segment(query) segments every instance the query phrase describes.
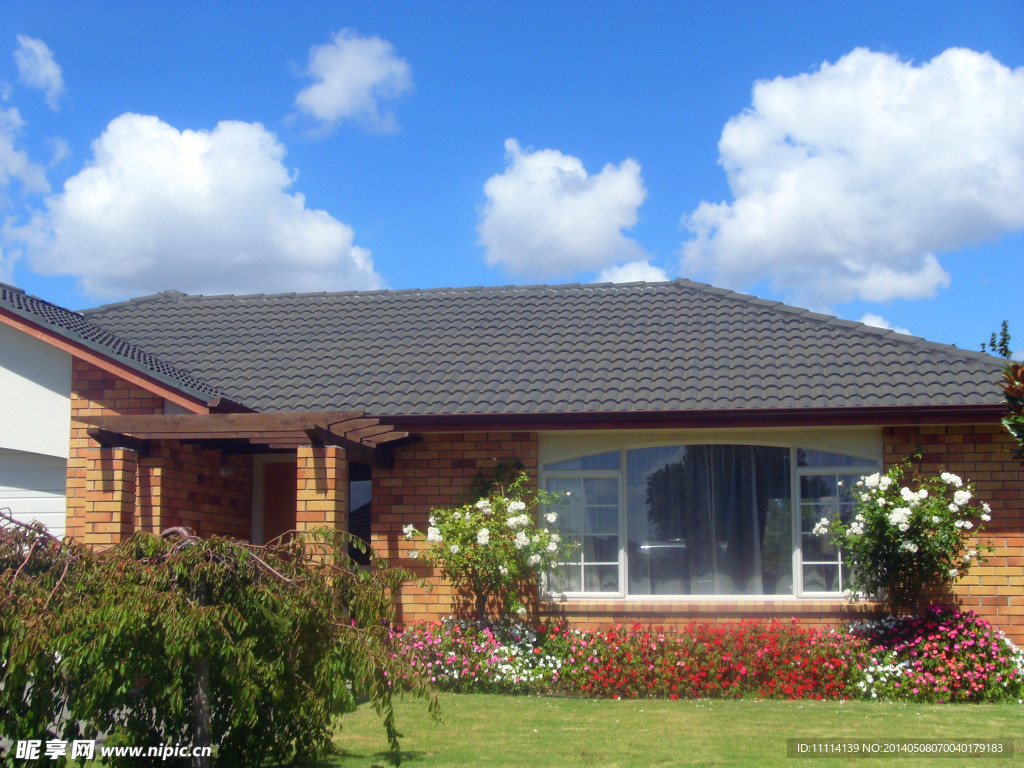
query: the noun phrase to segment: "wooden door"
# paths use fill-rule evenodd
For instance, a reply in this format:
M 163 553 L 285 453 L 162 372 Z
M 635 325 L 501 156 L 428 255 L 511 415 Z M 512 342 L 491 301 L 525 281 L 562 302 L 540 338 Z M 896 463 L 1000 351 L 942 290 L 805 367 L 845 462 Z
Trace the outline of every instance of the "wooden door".
M 295 462 L 273 462 L 264 465 L 263 497 L 264 501 L 264 543 L 268 542 L 284 533 L 296 529 L 297 466 Z

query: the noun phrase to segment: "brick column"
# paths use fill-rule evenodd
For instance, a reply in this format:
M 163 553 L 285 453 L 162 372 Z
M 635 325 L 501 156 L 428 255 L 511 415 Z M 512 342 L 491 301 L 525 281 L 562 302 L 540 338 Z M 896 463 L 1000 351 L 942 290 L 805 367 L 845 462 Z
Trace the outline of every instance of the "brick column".
M 95 449 L 89 451 L 86 474 L 85 527 L 85 542 L 90 545 L 108 546 L 118 543 L 132 534 L 134 530 L 138 461 L 135 451 L 123 448 Z
M 344 449 L 333 446 L 299 446 L 297 453 L 297 480 L 296 529 L 301 532 L 315 528 L 328 528 L 339 531 L 348 531 L 348 466 Z

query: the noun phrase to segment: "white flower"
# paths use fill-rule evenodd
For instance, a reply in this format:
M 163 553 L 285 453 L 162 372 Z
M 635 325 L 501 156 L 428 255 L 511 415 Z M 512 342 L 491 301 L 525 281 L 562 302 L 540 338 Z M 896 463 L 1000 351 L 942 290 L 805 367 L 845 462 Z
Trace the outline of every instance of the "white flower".
M 456 544 L 452 544 L 449 549 L 452 554 L 456 554 L 460 551 L 460 547 Z
M 912 513 L 910 509 L 906 507 L 898 507 L 888 514 L 887 518 L 890 525 L 897 526 L 902 526 L 908 524 Z M 901 528 L 902 531 L 907 529 Z
M 956 579 L 959 575 L 959 570 L 955 568 L 953 568 L 948 571 L 950 577 Z
M 557 533 L 552 533 L 550 537 L 550 541 L 557 543 L 561 541 L 560 535 Z
M 963 484 L 961 478 L 954 474 L 947 472 L 943 472 L 940 476 L 941 481 L 958 488 Z
M 526 504 L 522 501 L 517 500 L 509 503 L 507 507 L 509 512 L 520 512 L 526 509 Z
M 877 500 L 877 505 L 880 507 L 884 507 L 888 503 L 886 499 L 883 497 L 879 497 Z
M 888 475 L 882 475 L 879 480 L 879 488 L 883 491 L 887 490 L 891 486 L 892 480 Z
M 433 543 L 439 543 L 443 541 L 443 539 L 439 529 L 431 525 L 428 529 L 426 537 L 426 541 Z
M 850 526 L 847 531 L 847 534 L 855 536 L 863 535 L 864 532 L 864 528 L 863 524 L 855 521 Z
M 928 497 L 928 491 L 924 488 L 920 488 L 917 493 L 918 498 L 923 500 Z
M 558 518 L 558 514 L 554 512 L 549 512 L 545 514 L 545 518 L 547 522 L 552 524 L 556 523 Z
M 516 533 L 514 540 L 514 544 L 517 549 L 521 549 L 529 544 L 529 539 L 527 535 L 522 530 Z
M 404 538 L 407 540 L 412 539 L 416 532 L 416 528 L 413 524 L 409 524 L 403 527 Z
M 547 546 L 547 551 L 551 552 L 553 553 L 557 551 L 558 546 L 556 541 L 551 540 Z
M 908 523 L 900 523 L 897 527 L 900 532 L 904 532 L 908 531 L 910 527 Z
M 509 574 L 509 572 L 506 566 L 500 564 L 499 569 L 499 573 L 504 576 Z
M 955 504 L 950 503 L 952 504 L 947 505 L 950 512 L 955 514 L 959 511 L 959 507 Z
M 879 486 L 881 476 L 878 472 L 873 474 L 869 475 L 862 478 L 863 484 L 867 487 L 871 488 L 875 488 Z
M 964 521 L 963 526 L 964 529 L 969 530 L 973 528 L 974 527 L 972 522 L 968 520 L 969 521 Z
M 516 613 L 521 616 L 525 615 L 527 612 L 525 607 L 521 606 L 516 609 Z
M 527 559 L 527 564 L 531 566 L 537 566 L 541 561 L 541 556 L 538 554 L 532 554 Z
M 489 528 L 482 528 L 477 534 L 477 544 L 481 546 L 485 546 L 489 544 Z
M 987 513 L 983 513 L 979 518 L 983 521 L 988 522 L 991 520 L 991 516 Z
M 854 518 L 855 521 L 858 522 L 862 524 L 866 522 L 866 518 L 865 517 L 862 513 L 858 513 Z
M 954 522 L 954 526 L 959 529 L 963 528 L 965 525 L 965 521 L 961 520 L 957 520 Z
M 968 503 L 972 497 L 971 491 L 965 489 L 963 490 L 957 490 L 954 494 L 954 503 L 960 506 L 962 506 Z
M 488 499 L 480 499 L 475 505 L 477 509 L 481 511 L 485 514 L 490 514 L 492 510 L 491 504 Z
M 918 545 L 911 541 L 903 541 L 900 546 L 900 549 L 912 553 L 916 553 L 918 550 Z
M 902 487 L 900 490 L 901 497 L 911 506 L 916 505 L 919 501 L 918 495 L 907 487 Z
M 418 559 L 419 555 L 419 553 L 417 550 L 414 550 L 410 551 L 409 556 L 412 559 Z
M 818 536 L 824 535 L 828 533 L 830 524 L 829 518 L 823 517 L 814 527 L 812 530 L 812 534 Z
M 454 519 L 458 520 L 462 520 L 462 515 L 460 511 L 456 510 L 453 514 Z
M 861 493 L 860 496 L 860 500 L 863 502 L 867 502 L 871 498 L 869 493 Z
M 428 518 L 428 522 L 430 526 L 436 526 L 436 521 L 435 517 L 432 515 Z
M 931 518 L 931 522 L 934 524 L 938 524 L 940 523 L 940 519 L 937 515 L 933 515 Z
M 529 517 L 524 513 L 517 516 L 510 517 L 507 521 L 507 526 L 512 529 L 519 527 L 524 527 L 529 524 Z
M 986 502 L 981 504 L 984 513 L 989 514 L 991 513 L 991 509 L 988 503 Z

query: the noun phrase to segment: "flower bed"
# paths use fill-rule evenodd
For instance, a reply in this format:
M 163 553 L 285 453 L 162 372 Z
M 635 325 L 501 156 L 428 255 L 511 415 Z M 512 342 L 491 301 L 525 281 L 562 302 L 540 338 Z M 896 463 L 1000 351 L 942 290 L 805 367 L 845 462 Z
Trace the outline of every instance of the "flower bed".
M 482 624 L 454 619 L 415 626 L 394 633 L 397 654 L 404 654 L 441 689 L 465 692 L 550 693 L 597 697 L 836 699 L 841 698 L 874 698 L 931 701 L 992 701 L 1024 698 L 1024 654 L 975 614 L 933 609 L 924 616 L 859 623 L 846 632 L 779 621 L 719 625 L 695 623 L 672 629 L 635 624 L 603 632 L 575 630 L 558 623 L 545 627 L 513 622 Z

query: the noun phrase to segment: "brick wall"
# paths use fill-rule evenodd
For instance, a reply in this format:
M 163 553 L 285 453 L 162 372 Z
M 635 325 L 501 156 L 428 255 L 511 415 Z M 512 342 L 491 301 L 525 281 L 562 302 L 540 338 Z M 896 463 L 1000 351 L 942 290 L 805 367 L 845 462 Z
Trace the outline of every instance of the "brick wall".
M 149 457 L 138 458 L 132 450 L 99 448 L 87 434 L 88 427 L 78 419 L 93 416 L 163 414 L 164 399 L 142 388 L 74 357 L 72 368 L 70 448 L 67 481 L 67 534 L 95 545 L 110 545 L 138 528 L 156 532 L 169 526 L 186 525 L 201 535 L 221 534 L 245 538 L 251 537 L 251 457 L 222 455 L 219 451 L 172 443 L 154 443 Z
M 923 454 L 919 470 L 927 477 L 948 470 L 975 484 L 977 500 L 988 502 L 992 508 L 992 519 L 981 542 L 990 541 L 995 550 L 981 566 L 976 566 L 948 593 L 931 594 L 934 599 L 972 610 L 1000 628 L 1019 644 L 1024 644 L 1024 468 L 1010 453 L 1014 443 L 999 424 L 887 428 L 884 435 L 886 466 L 919 451 Z
M 467 500 L 464 495 L 479 470 L 494 467 L 501 460 L 519 460 L 535 482 L 537 475 L 537 439 L 534 433 L 479 433 L 426 434 L 421 442 L 396 449 L 393 469 L 373 471 L 372 545 L 380 556 L 389 558 L 393 564 L 409 569 L 430 582 L 430 588 L 408 584 L 403 587 L 398 601 L 399 621 L 403 623 L 440 618 L 451 614 L 458 598 L 451 585 L 423 563 L 408 556 L 413 544 L 404 540 L 402 530 L 404 525 L 411 523 L 424 532 L 432 509 L 459 505 Z
M 974 610 L 1007 632 L 1017 643 L 1024 643 L 1024 472 L 1008 452 L 1013 443 L 998 424 L 971 426 L 885 428 L 883 435 L 886 465 L 904 458 L 920 447 L 924 453 L 922 469 L 928 475 L 948 469 L 975 483 L 978 495 L 994 507 L 990 530 L 996 551 L 985 565 L 977 568 L 948 595 L 940 597 Z M 412 546 L 403 540 L 401 527 L 411 522 L 423 531 L 432 508 L 456 505 L 466 500 L 461 496 L 477 471 L 503 458 L 519 458 L 534 479 L 537 475 L 537 441 L 534 433 L 427 435 L 422 443 L 398 449 L 393 471 L 374 470 L 372 543 L 379 553 L 427 580 L 431 587 L 405 586 L 400 599 L 400 621 L 428 620 L 452 614 L 458 600 L 450 585 L 429 568 L 407 556 Z M 872 604 L 851 604 L 842 600 L 749 600 L 735 601 L 572 600 L 542 604 L 540 618 L 565 618 L 576 626 L 604 627 L 635 621 L 669 625 L 698 621 L 722 621 L 798 617 L 806 623 L 834 625 L 848 619 L 877 614 L 879 606 Z

